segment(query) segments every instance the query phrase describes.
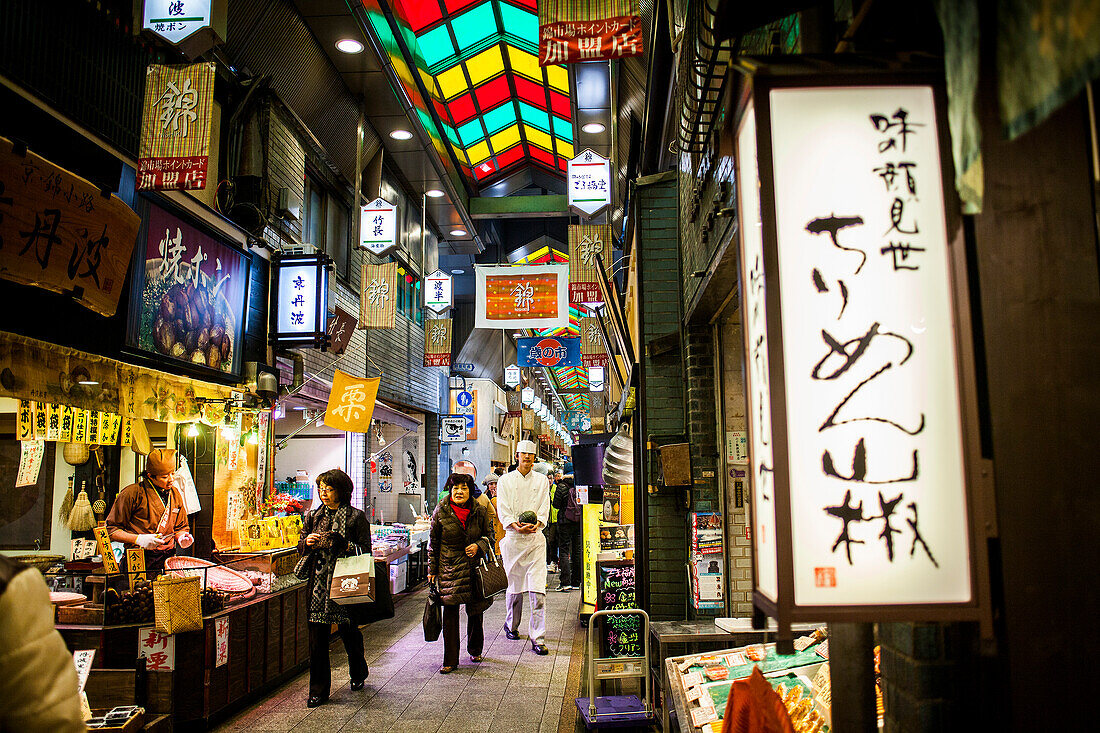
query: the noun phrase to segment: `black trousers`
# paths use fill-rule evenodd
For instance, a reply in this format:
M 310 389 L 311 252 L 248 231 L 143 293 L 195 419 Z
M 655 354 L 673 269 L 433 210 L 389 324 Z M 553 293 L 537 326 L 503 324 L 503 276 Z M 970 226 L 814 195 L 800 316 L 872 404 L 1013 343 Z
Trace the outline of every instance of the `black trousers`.
M 460 636 L 459 627 L 460 605 L 444 605 L 442 615 L 444 650 L 443 666 L 456 667 L 459 662 L 459 644 Z M 484 644 L 483 613 L 471 614 L 467 605 L 467 650 L 470 656 L 478 656 L 482 654 Z
M 559 581 L 561 585 L 574 585 L 579 586 L 583 579 L 582 564 L 581 522 L 558 521 L 557 537 L 559 550 Z
M 331 678 L 330 657 L 329 652 L 331 624 L 309 622 L 310 680 L 309 695 L 327 698 L 330 692 Z M 339 624 L 338 632 L 343 642 L 349 661 L 349 671 L 351 680 L 361 680 L 367 677 L 367 665 L 364 655 L 363 637 L 359 627 L 353 624 Z
M 559 554 L 558 524 L 555 522 L 548 525 L 543 532 L 546 539 L 547 557 L 547 564 L 559 562 Z

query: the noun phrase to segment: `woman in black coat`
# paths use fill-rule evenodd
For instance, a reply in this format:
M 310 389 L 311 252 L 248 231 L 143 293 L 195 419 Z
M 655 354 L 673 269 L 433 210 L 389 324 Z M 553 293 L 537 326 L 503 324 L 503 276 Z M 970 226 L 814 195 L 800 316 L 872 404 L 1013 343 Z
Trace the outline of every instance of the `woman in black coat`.
M 492 523 L 484 506 L 474 499 L 475 485 L 472 477 L 465 474 L 451 474 L 445 487 L 449 493 L 433 512 L 429 548 L 429 581 L 438 584 L 443 606 L 444 661 L 439 673 L 449 674 L 458 666 L 459 610 L 462 603 L 467 605 L 467 649 L 473 662 L 481 662 L 484 641 L 483 626 L 483 613 L 492 603 L 492 599 L 485 599 L 480 593 L 474 576 L 479 557 L 490 551 L 494 539 Z
M 331 624 L 336 624 L 348 656 L 352 690 L 361 690 L 369 673 L 364 654 L 363 637 L 358 625 L 352 622 L 346 607 L 329 600 L 329 593 L 336 560 L 351 553 L 353 545 L 366 555 L 371 553 L 370 522 L 362 511 L 349 505 L 354 487 L 351 478 L 340 469 L 332 469 L 321 474 L 316 480 L 322 505 L 306 515 L 298 549 L 308 573 L 309 589 L 309 612 L 308 619 L 310 662 L 310 685 L 307 706 L 313 708 L 329 699 L 331 679 L 329 648 Z

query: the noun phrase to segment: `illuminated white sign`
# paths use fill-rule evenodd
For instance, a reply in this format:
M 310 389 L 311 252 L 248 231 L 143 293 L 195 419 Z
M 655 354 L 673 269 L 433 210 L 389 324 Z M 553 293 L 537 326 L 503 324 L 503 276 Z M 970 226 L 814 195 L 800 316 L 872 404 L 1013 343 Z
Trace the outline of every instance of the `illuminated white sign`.
M 589 392 L 602 392 L 605 387 L 605 380 L 604 367 L 600 366 L 593 366 L 588 368 Z
M 521 369 L 517 365 L 513 364 L 505 368 L 504 377 L 504 381 L 507 386 L 512 387 L 519 386 L 521 379 Z M 524 390 L 525 393 L 528 390 Z
M 396 207 L 379 197 L 361 209 L 360 246 L 376 256 L 382 256 L 396 248 Z
M 567 176 L 568 204 L 571 209 L 589 218 L 599 213 L 611 203 L 611 172 L 610 161 L 587 148 L 567 163 Z
M 953 306 L 935 103 L 930 86 L 772 89 L 769 94 L 777 242 L 777 285 L 782 334 L 781 354 L 772 342 L 772 359 L 782 358 L 785 416 L 787 454 L 774 456 L 788 465 L 795 605 L 803 606 L 963 603 L 971 601 L 969 538 Z M 760 246 L 751 239 L 755 221 L 745 223 L 748 342 L 753 345 L 759 300 L 754 263 Z M 761 448 L 753 421 L 754 478 L 758 478 L 768 453 Z M 750 373 L 756 377 L 758 353 L 749 353 Z M 752 414 L 763 408 L 752 385 Z M 756 186 L 740 186 L 743 196 Z
M 453 306 L 453 283 L 452 276 L 438 269 L 424 278 L 424 307 L 441 314 Z
M 521 392 L 522 399 L 521 400 L 523 405 L 528 406 L 532 405 L 535 399 L 534 391 L 533 388 L 527 387 L 529 388 L 523 388 Z
M 746 372 L 750 409 L 749 418 L 751 440 L 752 538 L 757 589 L 773 601 L 778 600 L 778 578 L 772 444 L 771 413 L 763 241 L 761 227 L 756 137 L 755 110 L 750 104 L 744 115 L 737 137 L 737 171 L 741 218 L 741 271 L 743 275 L 743 312 L 747 367 Z
M 300 256 L 293 255 L 277 259 L 275 263 L 275 327 L 270 336 L 275 343 L 303 343 L 324 338 L 326 328 L 328 285 L 323 253 L 320 258 L 316 255 Z
M 144 4 L 143 29 L 149 30 L 173 44 L 178 43 L 199 30 L 210 25 L 211 13 L 211 0 L 146 0 Z

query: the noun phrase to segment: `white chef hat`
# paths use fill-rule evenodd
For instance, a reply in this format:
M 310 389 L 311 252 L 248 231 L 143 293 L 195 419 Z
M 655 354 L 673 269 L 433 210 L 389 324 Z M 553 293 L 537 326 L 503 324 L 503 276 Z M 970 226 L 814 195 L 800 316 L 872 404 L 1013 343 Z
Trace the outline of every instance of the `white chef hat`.
M 529 440 L 521 440 L 517 446 L 517 453 L 524 453 L 537 454 L 537 448 L 534 442 Z

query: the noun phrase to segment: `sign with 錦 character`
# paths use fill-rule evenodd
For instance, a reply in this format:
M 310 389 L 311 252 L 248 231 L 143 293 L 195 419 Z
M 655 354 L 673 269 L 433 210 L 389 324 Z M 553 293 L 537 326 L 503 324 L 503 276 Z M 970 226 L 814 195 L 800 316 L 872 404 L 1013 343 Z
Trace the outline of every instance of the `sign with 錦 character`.
M 582 365 L 586 367 L 600 366 L 606 368 L 609 363 L 609 359 L 598 318 L 590 316 L 580 318 L 580 345 Z
M 507 417 L 520 417 L 522 413 L 522 395 L 520 391 L 516 390 L 510 390 L 506 392 Z
M 360 239 L 360 247 L 380 257 L 395 249 L 397 245 L 396 206 L 380 198 L 376 199 L 361 208 Z
M 395 327 L 397 288 L 397 263 L 393 262 L 377 265 L 368 264 L 364 262 L 361 271 L 359 329 L 391 329 Z
M 329 427 L 347 432 L 366 433 L 370 427 L 380 381 L 379 377 L 371 378 L 356 377 L 336 369 L 323 423 Z
M 211 137 L 215 63 L 201 62 L 191 65 L 171 66 L 151 65 L 147 68 L 139 159 L 136 180 L 137 190 L 171 190 L 202 189 L 206 187 L 209 150 Z
M 744 328 L 753 501 L 754 605 L 777 618 L 782 640 L 792 621 L 841 619 L 862 621 L 982 619 L 984 541 L 976 537 L 976 505 L 968 490 L 972 470 L 964 436 L 974 429 L 962 394 L 973 386 L 959 353 L 967 345 L 957 325 L 968 316 L 954 304 L 956 270 L 965 266 L 950 248 L 941 153 L 946 135 L 943 95 L 924 76 L 907 83 L 883 83 L 870 74 L 865 82 L 847 77 L 834 84 L 757 76 L 747 92 L 736 127 Z
M 304 346 L 319 348 L 327 343 L 327 317 L 329 288 L 327 264 L 331 261 L 322 251 L 312 254 L 276 254 L 272 259 L 272 284 L 271 325 L 268 338 L 272 345 L 285 347 Z
M 569 208 L 586 218 L 591 218 L 609 206 L 611 202 L 611 172 L 610 161 L 587 148 L 567 163 L 567 196 Z
M 425 344 L 424 367 L 440 366 L 450 366 L 451 362 L 452 332 L 452 319 L 448 318 L 424 320 Z
M 103 316 L 114 316 L 140 225 L 140 217 L 115 195 L 103 193 L 98 187 L 0 136 L 0 245 L 3 249 L 0 277 L 16 282 L 71 296 L 82 305 Z
M 618 59 L 643 54 L 643 35 L 637 0 L 541 0 L 538 4 L 539 39 L 539 62 L 541 66 Z
M 127 341 L 128 346 L 164 358 L 225 374 L 239 374 L 250 258 L 232 246 L 219 241 L 155 205 L 148 205 L 146 242 L 135 265 Z
M 569 326 L 568 264 L 550 265 L 490 266 L 476 266 L 476 316 L 475 327 L 492 329 L 511 328 L 565 328 Z
M 425 277 L 424 300 L 425 307 L 437 313 L 443 313 L 453 306 L 453 277 L 439 269 Z
M 596 273 L 598 267 L 597 254 L 601 257 L 605 268 L 611 265 L 612 238 L 610 225 L 570 225 L 568 230 L 570 277 L 570 303 L 599 304 L 604 301 Z

